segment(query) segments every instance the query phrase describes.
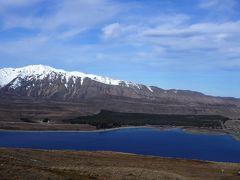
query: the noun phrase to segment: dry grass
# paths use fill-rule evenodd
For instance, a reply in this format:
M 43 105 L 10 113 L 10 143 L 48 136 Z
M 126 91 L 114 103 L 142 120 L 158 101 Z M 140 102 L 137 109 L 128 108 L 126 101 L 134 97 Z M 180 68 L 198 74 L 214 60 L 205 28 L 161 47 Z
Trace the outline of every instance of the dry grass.
M 162 179 L 230 179 L 240 179 L 236 172 L 240 169 L 240 164 L 224 163 L 220 163 L 200 161 L 155 157 L 145 156 L 141 156 L 122 153 L 102 152 L 63 151 L 47 151 L 18 149 L 0 149 L 0 179 L 115 179 Z M 222 168 L 225 171 L 222 173 Z

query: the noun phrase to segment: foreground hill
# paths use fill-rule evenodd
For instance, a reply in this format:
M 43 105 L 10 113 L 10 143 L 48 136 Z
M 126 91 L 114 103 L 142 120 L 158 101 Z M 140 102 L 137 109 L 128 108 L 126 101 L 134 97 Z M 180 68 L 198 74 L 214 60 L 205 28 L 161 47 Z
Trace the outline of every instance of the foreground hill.
M 144 179 L 200 179 L 226 179 L 230 180 L 239 179 L 238 171 L 240 170 L 240 164 L 210 162 L 190 160 L 144 156 L 120 153 L 102 152 L 90 152 L 68 151 L 45 151 L 35 150 L 13 149 L 0 149 L 0 171 L 1 179 L 62 179 L 112 179 L 116 180 L 125 179 L 135 179 L 139 180 Z
M 107 77 L 103 77 L 90 74 L 86 74 L 79 72 L 69 72 L 42 65 L 33 65 L 25 67 L 13 69 L 9 68 L 0 69 L 0 117 L 1 121 L 11 121 L 16 122 L 23 118 L 27 118 L 33 121 L 39 121 L 47 118 L 52 120 L 52 122 L 59 121 L 84 115 L 90 115 L 98 113 L 103 109 L 118 112 L 147 113 L 152 114 L 173 114 L 208 115 L 220 115 L 233 118 L 240 118 L 240 100 L 235 98 L 228 98 L 208 96 L 198 92 L 182 90 L 166 90 L 152 86 L 147 86 L 126 81 L 112 79 Z

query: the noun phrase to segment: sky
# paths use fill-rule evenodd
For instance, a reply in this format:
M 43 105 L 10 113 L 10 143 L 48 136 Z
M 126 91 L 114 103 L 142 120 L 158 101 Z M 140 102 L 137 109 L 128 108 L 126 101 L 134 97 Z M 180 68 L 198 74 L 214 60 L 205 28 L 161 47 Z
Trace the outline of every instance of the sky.
M 0 68 L 7 67 L 21 67 L 34 64 L 41 64 L 72 71 L 78 71 L 111 77 L 115 79 L 128 80 L 137 83 L 156 86 L 166 89 L 185 89 L 197 91 L 216 96 L 230 96 L 240 98 L 240 0 L 0 0 Z

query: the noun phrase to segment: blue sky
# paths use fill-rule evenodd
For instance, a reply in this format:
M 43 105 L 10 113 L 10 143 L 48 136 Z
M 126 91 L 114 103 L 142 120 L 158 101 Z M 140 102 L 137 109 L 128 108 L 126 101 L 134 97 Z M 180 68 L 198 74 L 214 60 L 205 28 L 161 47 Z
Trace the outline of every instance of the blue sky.
M 20 67 L 32 64 L 43 64 L 71 71 L 75 70 L 100 75 L 109 76 L 113 78 L 127 80 L 148 85 L 153 85 L 168 89 L 190 89 L 217 96 L 229 96 L 240 97 L 240 0 L 135 0 L 0 0 L 0 67 Z

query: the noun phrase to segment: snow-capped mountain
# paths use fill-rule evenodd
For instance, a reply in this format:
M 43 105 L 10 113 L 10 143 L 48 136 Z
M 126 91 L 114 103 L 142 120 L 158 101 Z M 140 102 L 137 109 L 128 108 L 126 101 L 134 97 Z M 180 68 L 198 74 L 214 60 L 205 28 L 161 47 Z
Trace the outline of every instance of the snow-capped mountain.
M 63 70 L 41 65 L 33 65 L 20 68 L 4 68 L 0 70 L 0 119 L 1 114 L 8 118 L 12 115 L 12 113 L 5 115 L 1 110 L 5 108 L 4 112 L 8 112 L 9 106 L 16 109 L 15 118 L 22 114 L 22 109 L 26 109 L 26 112 L 35 115 L 44 113 L 43 109 L 39 112 L 40 105 L 44 104 L 44 108 L 49 109 L 49 103 L 54 110 L 54 117 L 58 113 L 61 118 L 64 111 L 67 115 L 86 114 L 99 112 L 102 109 L 127 112 L 133 112 L 167 114 L 218 114 L 228 116 L 240 117 L 240 100 L 233 98 L 227 98 L 208 96 L 201 93 L 185 90 L 166 90 L 152 86 L 150 87 L 143 85 L 121 80 L 115 80 L 111 78 L 77 72 L 68 72 Z M 34 110 L 29 110 L 33 107 L 35 105 Z
M 109 85 L 117 85 L 131 87 L 138 87 L 138 85 L 131 82 L 119 80 L 115 80 L 108 77 L 99 76 L 91 74 L 87 74 L 80 72 L 68 72 L 64 70 L 60 69 L 56 69 L 49 66 L 39 65 L 31 65 L 21 68 L 6 68 L 0 69 L 0 87 L 3 87 L 11 83 L 11 86 L 8 87 L 11 88 L 15 89 L 21 86 L 21 80 L 32 80 L 34 79 L 35 81 L 42 80 L 46 78 L 50 81 L 52 81 L 60 77 L 66 88 L 68 87 L 70 81 L 72 80 L 74 85 L 75 83 L 76 85 L 76 79 L 81 79 L 80 84 L 82 84 L 85 78 L 88 78 L 95 81 Z M 151 89 L 150 86 L 149 89 Z
M 102 95 L 109 95 L 139 98 L 144 97 L 148 97 L 152 96 L 154 90 L 150 87 L 143 85 L 137 84 L 127 81 L 119 80 L 115 80 L 108 77 L 99 76 L 91 74 L 87 74 L 80 72 L 70 72 L 60 69 L 56 69 L 49 66 L 39 65 L 32 65 L 21 68 L 6 68 L 0 69 L 0 93 L 4 94 L 8 93 L 19 96 L 38 97 L 43 97 L 49 99 L 60 100 L 75 101 L 79 101 L 90 97 L 94 97 Z

